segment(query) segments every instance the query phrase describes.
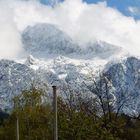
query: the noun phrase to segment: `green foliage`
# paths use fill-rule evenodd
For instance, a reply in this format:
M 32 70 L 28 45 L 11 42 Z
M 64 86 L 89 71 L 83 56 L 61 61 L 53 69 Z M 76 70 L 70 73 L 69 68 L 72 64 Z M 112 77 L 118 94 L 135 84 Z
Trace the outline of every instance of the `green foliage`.
M 42 98 L 45 96 L 41 89 L 35 89 L 37 88 L 33 87 L 29 90 L 27 90 L 23 91 L 22 95 L 15 97 L 13 101 L 14 101 L 14 109 L 11 114 L 9 118 L 3 125 L 3 130 L 1 127 L 1 134 L 0 139 L 3 138 L 3 140 L 15 140 L 16 138 L 16 124 L 17 118 L 19 121 L 19 126 L 20 140 L 51 140 L 52 136 L 52 119 L 51 121 L 52 116 L 51 109 L 50 105 L 45 103 L 44 105 L 42 102 Z
M 59 118 L 58 120 L 59 132 L 59 139 L 62 140 L 100 140 L 118 140 L 118 138 L 114 136 L 111 132 L 111 127 L 107 129 L 107 128 L 103 126 L 104 124 L 103 119 L 99 118 L 95 120 L 95 116 L 92 115 L 94 114 L 88 114 L 88 110 L 81 107 L 78 111 L 75 108 L 75 107 L 70 106 L 60 98 L 59 98 L 58 102 L 59 108 L 58 114 Z M 79 106 L 78 104 L 77 106 Z
M 58 97 L 58 132 L 59 140 L 133 140 L 139 140 L 140 136 L 140 123 L 138 119 L 133 120 L 129 117 L 125 115 L 119 115 L 113 112 L 106 111 L 105 115 L 100 115 L 100 109 L 101 108 L 97 109 L 96 99 L 82 97 L 81 94 L 77 94 L 73 93 L 75 94 L 66 98 Z M 25 90 L 21 95 L 14 98 L 13 100 L 14 104 L 14 108 L 9 117 L 3 121 L 1 121 L 0 128 L 0 140 L 16 140 L 16 124 L 17 118 L 19 121 L 19 128 L 20 140 L 53 140 L 53 113 L 52 106 L 46 102 L 42 102 L 43 99 L 46 99 L 45 93 L 41 90 L 32 86 L 31 90 Z M 111 121 L 109 120 L 111 116 Z

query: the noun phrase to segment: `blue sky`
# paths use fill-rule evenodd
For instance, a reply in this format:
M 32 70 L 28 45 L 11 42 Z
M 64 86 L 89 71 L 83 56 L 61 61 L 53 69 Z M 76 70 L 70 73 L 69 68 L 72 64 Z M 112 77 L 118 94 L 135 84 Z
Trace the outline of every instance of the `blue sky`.
M 108 6 L 111 7 L 118 9 L 120 12 L 127 16 L 129 16 L 133 17 L 137 20 L 140 19 L 140 0 L 82 0 L 85 1 L 90 4 L 91 3 L 97 3 L 102 1 L 106 1 Z M 42 3 L 47 4 L 48 4 L 48 0 L 40 0 Z
M 107 5 L 110 7 L 112 7 L 116 8 L 125 15 L 127 16 L 131 16 L 135 18 L 136 19 L 140 19 L 140 0 L 105 0 L 107 1 Z M 83 0 L 89 3 L 96 3 L 100 1 L 104 1 L 102 0 Z

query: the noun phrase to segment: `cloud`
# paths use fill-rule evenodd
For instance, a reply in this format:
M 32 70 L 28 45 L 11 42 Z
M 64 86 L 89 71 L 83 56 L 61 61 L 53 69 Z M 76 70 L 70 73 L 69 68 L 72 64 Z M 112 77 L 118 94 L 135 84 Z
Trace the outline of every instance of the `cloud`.
M 140 15 L 140 9 L 137 7 L 130 6 L 129 5 L 128 10 L 130 13 L 131 14 L 135 16 L 136 15 Z
M 2 0 L 4 1 L 2 5 L 9 8 L 0 9 L 4 15 L 7 13 L 6 18 L 4 23 L 0 22 L 0 25 L 2 29 L 1 25 L 6 26 L 3 32 L 7 33 L 4 38 L 1 34 L 1 38 L 5 39 L 7 43 L 5 46 L 8 46 L 8 39 L 11 33 L 14 33 L 13 37 L 14 37 L 13 41 L 15 44 L 16 48 L 21 47 L 20 34 L 28 25 L 33 25 L 37 23 L 51 23 L 57 25 L 60 29 L 64 31 L 77 41 L 81 43 L 89 42 L 93 42 L 96 40 L 100 40 L 105 41 L 111 43 L 115 45 L 121 46 L 133 54 L 140 55 L 140 38 L 139 40 L 140 32 L 140 21 L 136 21 L 131 17 L 127 17 L 123 15 L 116 9 L 107 6 L 106 2 L 102 2 L 95 4 L 88 4 L 80 0 L 66 0 L 63 2 L 58 4 L 53 9 L 51 6 L 39 4 L 39 0 L 31 0 L 27 1 L 23 0 Z M 2 14 L 0 17 L 4 17 Z M 6 28 L 7 26 L 11 29 Z M 10 12 L 6 11 L 10 10 Z M 0 44 L 1 46 L 1 41 Z M 15 49 L 10 49 L 13 50 Z
M 18 57 L 22 52 L 23 51 L 21 45 L 21 40 L 20 35 L 17 29 L 16 25 L 13 20 L 13 10 L 11 10 L 11 8 L 6 5 L 6 2 L 0 1 L 0 59 L 3 58 L 7 58 L 11 59 L 12 57 L 12 59 Z

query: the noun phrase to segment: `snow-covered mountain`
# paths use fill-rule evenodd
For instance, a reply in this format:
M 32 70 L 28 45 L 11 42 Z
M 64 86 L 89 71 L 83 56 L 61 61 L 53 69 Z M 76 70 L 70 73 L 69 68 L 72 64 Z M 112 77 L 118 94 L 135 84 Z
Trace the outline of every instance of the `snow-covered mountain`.
M 20 94 L 22 90 L 28 88 L 34 80 L 39 79 L 43 83 L 48 83 L 49 86 L 56 81 L 59 87 L 68 84 L 74 90 L 87 90 L 83 83 L 90 81 L 88 78 L 92 72 L 96 78 L 99 72 L 104 71 L 115 89 L 114 96 L 119 99 L 119 93 L 122 93 L 122 96 L 127 99 L 129 96 L 129 105 L 127 104 L 123 110 L 126 113 L 133 114 L 137 114 L 140 110 L 138 107 L 140 103 L 140 91 L 139 93 L 140 85 L 140 59 L 124 55 L 126 52 L 119 47 L 102 41 L 91 42 L 81 45 L 70 37 L 60 29 L 54 25 L 48 24 L 43 23 L 32 26 L 27 27 L 22 34 L 22 38 L 23 46 L 25 50 L 29 56 L 24 60 L 17 60 L 16 62 L 8 60 L 0 60 L 0 108 L 5 108 L 9 107 L 10 101 L 15 95 Z
M 12 98 L 16 95 L 20 94 L 22 90 L 24 90 L 29 87 L 32 83 L 33 79 L 34 76 L 35 78 L 35 74 L 33 70 L 26 66 L 27 65 L 17 63 L 13 61 L 7 60 L 1 60 L 0 63 L 0 107 L 1 109 L 5 108 L 9 108 L 10 107 L 9 105 L 11 101 Z
M 107 58 L 113 55 L 114 54 L 118 53 L 121 49 L 118 47 L 105 42 L 98 42 L 90 43 L 92 42 L 82 45 L 80 45 L 71 38 L 65 33 L 59 29 L 54 25 L 48 24 L 37 24 L 37 25 L 29 27 L 26 28 L 22 35 L 22 39 L 23 45 L 26 51 L 36 57 L 45 57 L 47 58 L 53 55 L 53 56 L 57 56 L 61 55 L 69 57 L 78 57 L 83 58 L 85 59 L 86 57 L 92 59 L 90 58 L 96 57 Z
M 65 55 L 72 53 L 76 51 L 80 51 L 77 49 L 79 49 L 77 45 L 75 44 L 74 43 L 68 35 L 61 31 L 57 29 L 54 25 L 46 24 L 38 24 L 32 27 L 27 27 L 27 29 L 23 32 L 22 39 L 23 37 L 23 42 L 25 50 L 32 54 L 35 54 L 39 56 L 43 54 L 43 56 L 45 56 L 47 52 L 47 54 L 53 53 L 58 54 L 67 54 Z
M 140 107 L 140 59 L 133 57 L 129 57 L 118 63 L 112 65 L 107 69 L 106 74 L 109 80 L 110 79 L 112 82 L 114 88 L 115 86 L 116 91 L 115 92 L 115 96 L 118 98 L 122 98 L 125 102 L 125 104 L 123 110 L 124 112 L 135 116 L 139 114 L 140 110 L 139 105 Z

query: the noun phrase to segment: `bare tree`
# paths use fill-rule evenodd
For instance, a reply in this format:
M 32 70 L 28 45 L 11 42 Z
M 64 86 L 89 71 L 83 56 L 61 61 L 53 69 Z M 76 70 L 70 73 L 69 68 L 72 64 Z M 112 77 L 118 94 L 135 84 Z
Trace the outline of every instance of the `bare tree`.
M 110 80 L 109 79 L 105 73 L 99 73 L 99 74 L 98 78 L 95 78 L 92 74 L 92 78 L 90 84 L 85 84 L 89 90 L 94 96 L 95 94 L 95 98 L 97 98 L 97 103 L 100 107 L 101 111 L 101 116 L 103 116 L 105 125 L 107 124 L 107 121 L 112 122 L 112 115 L 115 114 L 115 116 L 116 120 L 118 116 L 121 111 L 126 104 L 129 99 L 129 97 L 125 97 L 125 93 L 123 93 L 123 89 L 117 96 L 115 95 L 116 91 L 113 85 L 112 86 L 112 81 Z

